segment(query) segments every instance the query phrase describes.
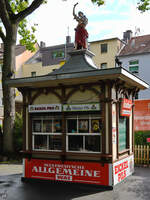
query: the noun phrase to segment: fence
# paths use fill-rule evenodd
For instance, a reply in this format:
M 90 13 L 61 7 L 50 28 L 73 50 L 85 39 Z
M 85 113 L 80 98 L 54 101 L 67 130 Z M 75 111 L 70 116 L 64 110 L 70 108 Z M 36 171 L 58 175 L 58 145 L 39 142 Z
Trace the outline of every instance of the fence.
M 134 150 L 134 154 L 135 164 L 145 164 L 149 165 L 150 163 L 150 147 L 147 145 L 148 146 L 144 145 L 135 145 Z

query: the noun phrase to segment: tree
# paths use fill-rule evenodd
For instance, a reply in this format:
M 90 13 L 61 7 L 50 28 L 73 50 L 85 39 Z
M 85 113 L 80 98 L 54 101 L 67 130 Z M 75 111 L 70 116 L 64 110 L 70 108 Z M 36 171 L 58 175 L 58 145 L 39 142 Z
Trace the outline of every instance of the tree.
M 12 152 L 13 150 L 13 132 L 15 116 L 15 90 L 12 88 L 8 87 L 8 85 L 4 83 L 10 79 L 13 72 L 15 68 L 15 50 L 17 35 L 18 28 L 20 27 L 20 31 L 23 30 L 23 22 L 25 25 L 26 21 L 23 20 L 40 6 L 44 1 L 45 0 L 35 0 L 31 1 L 30 5 L 28 0 L 0 0 L 0 18 L 2 26 L 0 28 L 0 36 L 3 42 L 4 46 L 3 62 L 2 73 L 2 85 L 3 91 L 4 113 L 3 134 L 3 142 L 4 152 Z M 24 31 L 21 33 L 23 34 L 26 32 Z M 19 23 L 21 22 L 22 24 Z
M 137 4 L 138 5 L 137 9 L 138 7 L 138 10 L 141 10 L 139 11 L 144 12 L 150 10 L 150 0 L 139 0 Z M 103 5 L 105 2 L 105 0 L 91 0 L 91 1 L 99 6 Z
M 8 85 L 4 83 L 11 78 L 13 74 L 15 67 L 15 49 L 17 37 L 17 31 L 22 37 L 21 41 L 20 39 L 21 44 L 25 45 L 28 50 L 34 51 L 34 45 L 36 41 L 36 40 L 33 34 L 28 30 L 26 25 L 27 25 L 26 17 L 29 15 L 39 7 L 42 3 L 47 2 L 44 0 L 0 0 L 0 23 L 2 24 L 0 27 L 0 38 L 2 39 L 4 46 L 3 64 L 2 71 L 2 83 L 3 93 L 4 111 L 3 134 L 3 147 L 4 152 L 12 152 L 13 150 L 13 131 L 15 116 L 15 90 L 12 88 L 8 87 Z M 35 28 L 36 27 L 32 27 L 32 31 L 34 34 Z M 101 0 L 97 0 L 98 4 L 99 6 L 100 4 Z
M 138 9 L 142 12 L 146 12 L 144 11 L 150 10 L 150 0 L 140 0 L 140 2 L 138 4 Z

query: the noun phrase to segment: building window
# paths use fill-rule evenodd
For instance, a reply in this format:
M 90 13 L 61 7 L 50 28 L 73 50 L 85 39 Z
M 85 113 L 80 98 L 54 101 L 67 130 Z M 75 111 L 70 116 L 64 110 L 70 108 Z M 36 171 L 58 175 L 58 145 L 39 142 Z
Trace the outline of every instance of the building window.
M 106 69 L 107 67 L 107 63 L 101 63 L 101 69 Z
M 135 97 L 135 99 L 139 99 L 139 94 L 140 93 L 136 92 Z
M 82 117 L 77 115 L 77 116 L 68 117 L 67 122 L 67 150 L 66 148 L 67 151 L 76 152 L 101 152 L 101 139 L 102 123 L 101 119 L 97 116 L 88 116 Z
M 52 52 L 52 58 L 55 59 L 60 58 L 64 58 L 65 56 L 65 55 L 64 51 L 54 51 L 56 52 Z
M 33 150 L 42 151 L 61 151 L 62 147 L 62 132 L 61 128 L 62 126 L 62 122 L 59 116 L 51 117 L 43 117 L 45 116 L 38 118 L 33 118 L 32 121 L 32 132 L 33 142 L 32 146 Z
M 138 74 L 139 72 L 139 61 L 137 60 L 132 60 L 134 61 L 129 61 L 129 71 L 134 74 Z
M 107 53 L 107 43 L 103 44 L 101 44 L 101 53 Z
M 36 72 L 34 71 L 35 72 L 31 72 L 31 76 L 34 77 L 36 76 Z

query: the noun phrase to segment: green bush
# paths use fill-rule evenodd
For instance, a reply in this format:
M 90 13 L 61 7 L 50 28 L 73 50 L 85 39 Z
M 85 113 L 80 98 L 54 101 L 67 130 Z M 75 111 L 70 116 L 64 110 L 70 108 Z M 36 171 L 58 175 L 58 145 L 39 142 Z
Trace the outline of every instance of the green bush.
M 15 152 L 20 152 L 18 151 L 22 150 L 22 143 L 23 141 L 22 136 L 23 126 L 23 122 L 22 115 L 18 113 L 16 113 L 15 119 L 14 134 L 14 148 Z
M 149 145 L 150 147 L 150 143 L 147 142 L 147 138 L 150 138 L 150 131 L 138 131 L 134 133 L 135 146 L 136 145 Z

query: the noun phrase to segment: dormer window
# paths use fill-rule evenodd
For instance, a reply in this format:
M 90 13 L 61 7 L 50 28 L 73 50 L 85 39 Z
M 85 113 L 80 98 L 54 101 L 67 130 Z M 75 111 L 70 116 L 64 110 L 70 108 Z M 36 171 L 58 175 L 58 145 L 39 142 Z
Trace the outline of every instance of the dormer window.
M 52 52 L 52 58 L 55 59 L 60 58 L 64 58 L 65 54 L 64 51 L 56 51 Z

